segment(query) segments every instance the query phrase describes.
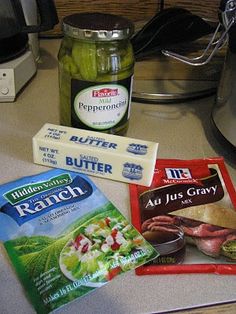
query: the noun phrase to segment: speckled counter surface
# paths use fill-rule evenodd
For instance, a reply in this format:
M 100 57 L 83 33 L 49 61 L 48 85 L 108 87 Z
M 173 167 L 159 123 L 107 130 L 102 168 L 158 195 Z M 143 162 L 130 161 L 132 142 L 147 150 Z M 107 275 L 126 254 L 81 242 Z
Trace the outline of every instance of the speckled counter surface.
M 236 283 L 235 276 L 222 276 L 209 274 L 138 276 L 133 271 L 118 277 L 110 283 L 86 296 L 58 310 L 57 313 L 75 313 L 92 314 L 111 313 L 115 314 L 160 313 L 167 311 L 236 300 Z M 34 164 L 32 160 L 32 137 L 41 127 L 46 122 L 58 124 L 59 120 L 57 62 L 56 57 L 59 41 L 55 40 L 46 40 L 41 42 L 41 51 L 42 59 L 38 69 L 37 74 L 20 94 L 15 103 L 0 103 L 0 168 L 1 174 L 0 183 L 11 181 L 22 176 L 35 174 L 46 170 L 47 168 Z M 159 142 L 159 158 L 179 158 L 186 159 L 210 157 L 225 154 L 227 167 L 231 175 L 232 180 L 236 185 L 236 171 L 230 155 L 219 144 L 212 133 L 209 121 L 212 106 L 214 102 L 214 97 L 184 103 L 168 105 L 151 105 L 136 103 L 132 103 L 130 126 L 127 136 Z M 3 249 L 1 247 L 0 252 L 0 314 L 26 314 L 35 313 L 31 305 L 30 305 Z M 106 195 L 120 210 L 126 217 L 130 218 L 129 190 L 126 184 L 92 177 L 94 181 Z

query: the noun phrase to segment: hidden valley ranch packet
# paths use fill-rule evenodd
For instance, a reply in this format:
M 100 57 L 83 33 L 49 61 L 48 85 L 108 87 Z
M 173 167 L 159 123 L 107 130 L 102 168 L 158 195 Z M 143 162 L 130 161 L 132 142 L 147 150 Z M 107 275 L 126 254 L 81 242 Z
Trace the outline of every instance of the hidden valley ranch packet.
M 47 313 L 105 284 L 117 275 L 133 269 L 155 258 L 158 254 L 155 250 L 126 219 L 86 175 L 64 170 L 55 169 L 33 176 L 23 178 L 0 186 L 0 238 L 23 285 L 29 298 L 38 313 Z

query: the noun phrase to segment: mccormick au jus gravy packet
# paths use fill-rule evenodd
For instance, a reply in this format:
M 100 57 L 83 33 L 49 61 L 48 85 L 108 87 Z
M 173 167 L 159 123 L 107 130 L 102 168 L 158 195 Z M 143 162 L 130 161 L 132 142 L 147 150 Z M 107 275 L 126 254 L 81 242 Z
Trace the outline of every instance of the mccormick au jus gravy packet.
M 154 178 L 151 186 L 147 188 L 136 185 L 130 185 L 130 195 L 132 214 L 132 223 L 142 234 L 158 251 L 160 255 L 150 262 L 136 269 L 137 275 L 168 273 L 207 273 L 236 274 L 236 193 L 222 158 L 212 158 L 208 159 L 185 160 L 163 159 L 158 159 L 156 163 Z
M 118 275 L 133 269 L 157 257 L 158 253 L 139 233 L 104 195 L 86 175 L 64 170 L 54 169 L 34 176 L 24 177 L 16 181 L 7 183 L 0 187 L 0 238 L 21 281 L 29 298 L 34 306 L 37 313 L 47 313 L 75 299 L 80 297 L 105 284 Z

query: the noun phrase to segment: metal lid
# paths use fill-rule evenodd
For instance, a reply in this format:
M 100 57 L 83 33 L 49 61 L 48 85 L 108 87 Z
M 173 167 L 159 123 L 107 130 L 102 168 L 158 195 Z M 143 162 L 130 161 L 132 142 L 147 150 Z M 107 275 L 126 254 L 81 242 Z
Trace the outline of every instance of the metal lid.
M 134 28 L 133 23 L 129 20 L 123 17 L 115 15 L 110 14 L 96 13 L 77 13 L 65 17 L 63 20 L 62 27 L 64 34 L 77 39 L 93 40 L 106 41 L 127 39 L 133 34 Z

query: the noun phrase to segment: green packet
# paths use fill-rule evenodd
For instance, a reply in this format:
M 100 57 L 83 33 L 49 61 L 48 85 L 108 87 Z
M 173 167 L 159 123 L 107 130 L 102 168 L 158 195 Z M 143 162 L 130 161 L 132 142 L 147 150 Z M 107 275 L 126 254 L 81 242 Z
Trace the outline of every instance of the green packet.
M 157 257 L 158 253 L 154 249 L 126 219 L 86 175 L 59 169 L 54 169 L 34 176 L 24 177 L 18 180 L 0 185 L 0 238 L 6 250 L 24 288 L 37 313 L 48 313 L 75 299 L 80 297 L 105 284 L 118 275 L 140 266 Z

